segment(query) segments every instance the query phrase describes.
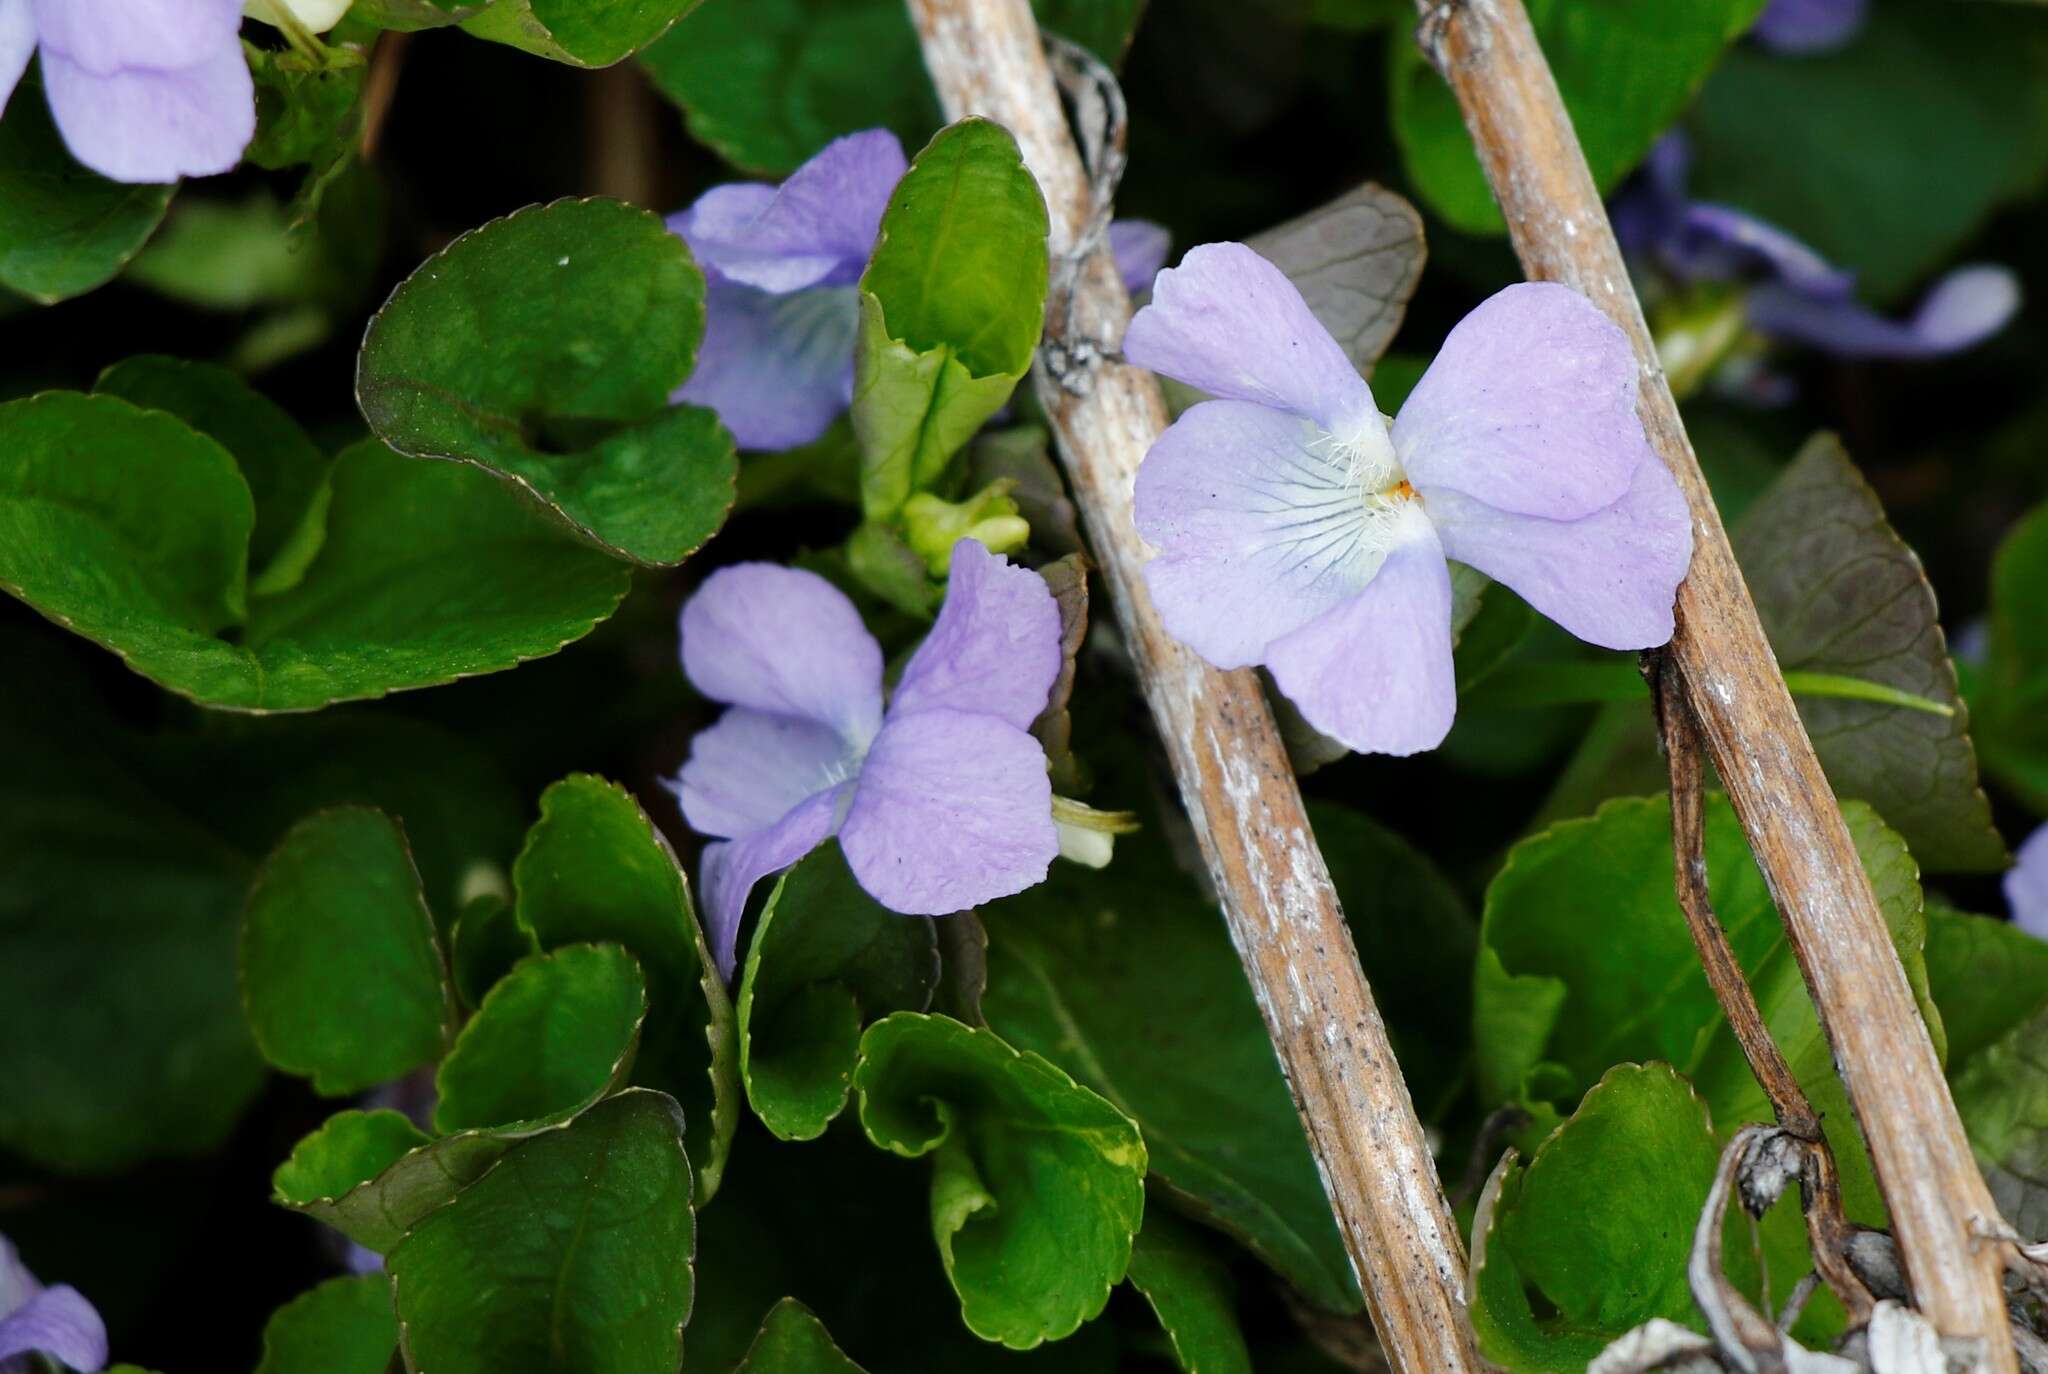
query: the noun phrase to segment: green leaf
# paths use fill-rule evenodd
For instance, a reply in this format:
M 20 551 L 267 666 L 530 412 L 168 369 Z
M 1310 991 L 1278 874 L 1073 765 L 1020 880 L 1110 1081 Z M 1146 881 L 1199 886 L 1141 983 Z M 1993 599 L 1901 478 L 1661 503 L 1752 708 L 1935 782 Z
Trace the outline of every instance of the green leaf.
M 928 487 L 989 416 L 1001 407 L 1029 368 L 1042 330 L 1047 286 L 1047 213 L 1044 200 L 1008 131 L 986 119 L 969 118 L 947 127 L 916 158 L 891 197 L 870 262 L 862 278 L 852 418 L 863 449 L 862 504 L 870 520 L 892 516 L 912 493 Z
M 381 1109 L 370 1111 L 348 1110 L 335 1114 L 313 1133 L 302 1139 L 272 1175 L 272 1201 L 323 1221 L 374 1250 L 386 1251 L 402 1237 L 406 1225 L 361 1204 L 367 1199 L 350 1196 L 368 1182 L 379 1178 L 413 1151 L 429 1144 L 432 1139 L 400 1111 Z
M 1982 677 L 1978 734 L 1985 765 L 2041 815 L 2048 815 L 2048 624 L 2038 611 L 2048 596 L 2048 504 L 2029 512 L 2005 537 L 1994 558 L 1990 594 L 1990 652 Z
M 275 568 L 252 591 L 280 591 L 297 582 L 324 539 L 325 479 L 332 460 L 311 441 L 291 416 L 226 367 L 157 355 L 130 358 L 106 369 L 94 385 L 96 394 L 116 396 L 139 407 L 167 412 L 220 445 L 232 456 L 253 498 L 255 520 L 247 549 L 251 569 Z M 281 569 L 275 562 L 289 547 L 293 555 Z
M 691 135 L 743 170 L 774 176 L 787 175 L 837 137 L 877 127 L 890 128 L 909 146 L 920 144 L 942 121 L 905 6 L 893 0 L 707 0 L 696 13 L 639 56 L 659 90 L 683 109 Z
M 676 21 L 689 13 L 701 0 L 500 0 L 462 24 L 467 32 L 557 61 L 584 68 L 611 66 L 660 38 Z
M 1928 980 L 1934 1001 L 1940 1009 L 1948 1044 L 1949 1075 L 1952 1083 L 1980 1053 L 2048 1007 L 2048 944 L 2006 921 L 1968 914 L 1929 904 L 1926 955 Z
M 1787 673 L 1841 674 L 1922 697 L 1954 711 L 1946 717 L 1869 700 L 1800 696 L 1801 714 L 1837 795 L 1869 802 L 1904 836 L 1920 863 L 1935 870 L 1996 871 L 2008 860 L 1978 781 L 1975 755 L 1933 593 L 1919 560 L 1890 527 L 1880 504 L 1834 435 L 1816 435 L 1750 510 L 1734 532 L 1733 545 L 1779 664 Z
M 881 1014 L 899 1009 L 926 1010 L 940 975 L 933 920 L 900 915 L 883 908 L 856 883 L 837 845 L 825 845 L 781 876 L 760 915 L 744 967 L 738 1000 L 740 1063 L 749 1102 L 770 1131 L 785 1141 L 816 1139 L 847 1104 L 863 1025 Z
M 1316 1305 L 1334 1311 L 1357 1311 L 1361 1301 L 1299 1120 L 1245 976 L 1214 902 L 1174 866 L 1171 856 L 1149 831 L 1121 838 L 1114 863 L 1099 873 L 1056 864 L 1043 885 L 982 909 L 989 934 L 988 985 L 981 1005 L 993 1029 L 1021 1049 L 1045 1056 L 1113 1103 L 1142 1127 L 1153 1177 L 1165 1186 L 1164 1198 L 1243 1243 Z
M 1597 185 L 1605 195 L 1642 159 L 1658 135 L 1684 110 L 1730 42 L 1753 22 L 1765 0 L 1669 0 L 1650 9 L 1630 0 L 1531 0 L 1528 11 Z M 1391 110 L 1396 138 L 1410 179 L 1420 196 L 1453 227 L 1466 233 L 1500 234 L 1505 228 L 1472 149 L 1456 99 L 1414 42 L 1398 32 L 1389 45 Z
M 497 894 L 484 894 L 468 904 L 456 922 L 450 936 L 450 961 L 456 990 L 466 1007 L 479 1007 L 488 993 L 520 960 L 540 952 L 538 941 L 531 931 L 520 923 L 511 905 Z
M 2048 1010 L 2044 1010 L 1975 1057 L 1954 1084 L 1955 1102 L 2000 1214 L 2026 1238 L 2048 1235 Z
M 491 4 L 493 0 L 354 0 L 348 17 L 385 30 L 407 32 L 456 24 L 479 13 Z
M 877 1022 L 864 1033 L 855 1080 L 862 1124 L 872 1142 L 905 1157 L 935 1156 L 931 1200 L 934 1233 L 968 1327 L 984 1339 L 1022 1350 L 1066 1337 L 1102 1310 L 1114 1285 L 1123 1278 L 1142 1214 L 1146 1149 L 1134 1122 L 1038 1055 L 1013 1049 L 994 1033 L 935 1016 L 900 1011 Z
M 1653 1317 L 1698 1325 L 1685 1274 L 1694 1232 L 1718 1162 L 1719 1150 L 1705 1106 L 1682 1077 L 1665 1064 L 1624 1064 L 1609 1071 L 1585 1097 L 1572 1117 L 1545 1140 L 1526 1168 L 1510 1163 L 1489 1185 L 1473 1227 L 1471 1320 L 1483 1355 L 1511 1371 L 1581 1370 L 1611 1340 Z M 1543 1316 L 1530 1303 L 1531 1287 L 1544 1299 Z
M 255 1374 L 385 1374 L 398 1345 L 398 1329 L 392 1310 L 389 1282 L 380 1274 L 330 1279 L 279 1308 L 264 1326 L 263 1356 Z
M 1041 28 L 1081 45 L 1113 68 L 1121 65 L 1148 0 L 1033 0 L 1033 7 Z
M 566 1127 L 528 1140 L 444 1206 L 421 1219 L 388 1258 L 406 1368 L 443 1374 L 497 1374 L 513 1369 L 540 1374 L 672 1374 L 681 1358 L 683 1326 L 692 1306 L 695 1227 L 680 1108 L 662 1094 L 632 1089 L 592 1108 Z
M 483 475 L 456 465 L 411 463 L 370 442 L 340 454 L 332 467 L 325 542 L 297 585 L 248 608 L 245 567 L 255 514 L 249 487 L 224 448 L 165 413 L 139 410 L 116 397 L 50 393 L 0 405 L 0 585 L 51 619 L 118 653 L 136 672 L 204 704 L 262 710 L 305 709 L 496 670 L 560 649 L 610 614 L 629 585 L 626 568 L 555 533 L 549 522 Z
M 89 291 L 107 282 L 139 251 L 163 218 L 176 186 L 111 182 L 84 168 L 71 157 L 53 123 L 37 72 L 24 75 L 6 106 L 7 119 L 0 121 L 0 284 L 45 305 Z
M 594 199 L 529 207 L 464 235 L 411 274 L 374 317 L 364 339 L 357 374 L 357 401 L 375 433 L 401 453 L 473 462 L 532 497 L 597 546 L 636 562 L 665 566 L 683 561 L 718 529 L 735 500 L 736 460 L 730 437 L 707 409 L 667 404 L 690 371 L 703 330 L 705 285 L 684 243 L 653 214 L 617 201 Z
M 1808 243 L 1823 257 L 1858 274 L 1859 286 L 1877 300 L 1894 297 L 1957 253 L 1996 207 L 2035 193 L 2048 169 L 2048 40 L 2035 16 L 2001 4 L 1946 7 L 1876 5 L 1855 41 L 1834 52 L 1790 60 L 1744 44 L 1732 49 L 1687 120 L 1693 146 L 1693 194 L 1760 216 Z M 1836 136 L 1844 128 L 1859 131 L 1854 141 Z
M 820 1320 L 794 1298 L 783 1298 L 769 1310 L 751 1347 L 734 1374 L 863 1374 L 861 1367 L 841 1352 Z
M 435 1129 L 443 1134 L 545 1118 L 626 1082 L 647 1008 L 644 980 L 633 958 L 616 944 L 568 945 L 524 960 L 490 991 L 441 1064 L 436 1076 Z
M 1198 1230 L 1166 1212 L 1155 1210 L 1147 1215 L 1133 1248 L 1128 1277 L 1152 1307 L 1168 1337 L 1177 1366 L 1186 1374 L 1250 1374 L 1253 1364 L 1235 1313 L 1235 1290 L 1227 1265 Z
M 1301 292 L 1312 313 L 1327 328 L 1362 374 L 1369 375 L 1398 330 L 1427 257 L 1421 216 L 1405 198 L 1375 183 L 1365 183 L 1302 215 L 1251 237 L 1246 243 L 1279 268 Z
M 296 825 L 269 855 L 252 884 L 241 939 L 241 983 L 250 1027 L 266 1058 L 279 1068 L 311 1079 L 316 1090 L 329 1096 L 353 1093 L 390 1081 L 441 1056 L 452 1032 L 453 1009 L 434 927 L 403 832 L 394 820 L 368 807 L 343 807 L 317 814 Z
M 360 101 L 368 68 L 366 48 L 336 41 L 338 35 L 329 35 L 324 58 L 312 56 L 290 47 L 271 51 L 251 45 L 245 48 L 256 92 L 257 132 L 244 152 L 244 159 L 271 171 L 311 163 L 320 174 L 352 154 L 361 127 Z
M 699 929 L 684 875 L 667 843 L 633 798 L 621 788 L 594 776 L 577 773 L 552 785 L 541 797 L 540 814 L 513 868 L 517 915 L 545 950 L 576 943 L 609 941 L 625 946 L 648 973 L 650 1011 L 639 1062 L 643 1082 L 650 1076 L 688 1103 L 701 1204 L 715 1193 L 741 1111 L 735 1012 Z

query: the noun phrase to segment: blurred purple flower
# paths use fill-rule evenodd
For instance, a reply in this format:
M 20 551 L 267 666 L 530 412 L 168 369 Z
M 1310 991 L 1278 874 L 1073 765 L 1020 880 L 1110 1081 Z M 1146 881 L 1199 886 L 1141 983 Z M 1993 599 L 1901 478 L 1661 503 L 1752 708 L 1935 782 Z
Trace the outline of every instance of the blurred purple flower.
M 1749 323 L 1763 334 L 1849 358 L 1921 358 L 1968 349 L 2001 329 L 2017 310 L 2020 298 L 2016 276 L 2005 267 L 1978 264 L 1958 268 L 1940 279 L 1905 321 L 1882 317 L 1855 299 L 1853 274 L 1830 265 L 1809 247 L 1777 227 L 1732 208 L 1687 198 L 1690 150 L 1682 134 L 1673 131 L 1655 145 L 1642 169 L 1615 196 L 1610 215 L 1624 252 L 1637 261 L 1647 261 L 1681 282 L 1720 281 L 1747 283 L 1743 306 Z
M 2035 830 L 2017 851 L 2014 865 L 2004 876 L 2004 893 L 2013 918 L 2019 928 L 2043 940 L 2048 940 L 2048 824 Z
M 953 549 L 947 595 L 937 621 L 906 667 L 884 711 L 881 650 L 847 597 L 815 573 L 764 563 L 737 564 L 712 573 L 681 610 L 681 652 L 685 674 L 702 694 L 731 708 L 697 738 L 673 787 L 693 828 L 719 839 L 705 848 L 701 882 L 711 941 L 722 974 L 731 977 L 741 916 L 755 882 L 795 862 L 836 832 L 854 877 L 881 905 L 906 914 L 947 914 L 1023 890 L 1042 880 L 1058 847 L 1045 754 L 1027 728 L 1044 707 L 1061 662 L 1059 611 L 1043 580 L 963 538 Z
M 8 102 L 33 52 L 40 51 L 43 84 L 55 122 L 73 156 L 90 169 L 120 182 L 157 183 L 227 171 L 235 166 L 255 131 L 254 91 L 239 37 L 242 0 L 0 0 L 0 108 Z
M 850 403 L 858 316 L 857 282 L 871 253 L 883 213 L 908 164 L 894 133 L 879 128 L 837 138 L 777 186 L 741 182 L 712 188 L 667 224 L 689 244 L 707 278 L 706 329 L 695 372 L 673 398 L 713 408 L 743 449 L 784 450 L 815 441 Z M 1111 242 L 1130 290 L 1147 285 L 1166 255 L 1166 231 L 1139 220 L 1111 225 Z
M 13 1244 L 0 1235 L 0 1374 L 26 1374 L 35 1367 L 32 1356 L 39 1353 L 83 1374 L 95 1374 L 104 1367 L 109 1355 L 105 1325 L 93 1305 L 68 1284 L 45 1288 L 22 1263 Z
M 1623 333 L 1582 296 L 1558 284 L 1513 285 L 1482 304 L 1455 328 L 1389 428 L 1365 382 L 1279 269 L 1239 243 L 1198 246 L 1155 282 L 1153 302 L 1132 320 L 1122 348 L 1127 359 L 1222 398 L 1193 406 L 1153 445 L 1136 479 L 1138 531 L 1159 551 L 1145 575 L 1167 629 L 1221 669 L 1263 664 L 1314 728 L 1358 751 L 1407 754 L 1435 747 L 1455 716 L 1448 559 L 1462 560 L 1504 583 L 1576 636 L 1609 648 L 1646 648 L 1670 638 L 1675 594 L 1692 552 L 1689 512 L 1674 480 L 1650 448 L 1635 409 L 1638 367 Z
M 1844 46 L 1861 30 L 1868 17 L 1869 0 L 1770 0 L 1749 33 L 1771 51 L 1792 55 L 1821 54 Z

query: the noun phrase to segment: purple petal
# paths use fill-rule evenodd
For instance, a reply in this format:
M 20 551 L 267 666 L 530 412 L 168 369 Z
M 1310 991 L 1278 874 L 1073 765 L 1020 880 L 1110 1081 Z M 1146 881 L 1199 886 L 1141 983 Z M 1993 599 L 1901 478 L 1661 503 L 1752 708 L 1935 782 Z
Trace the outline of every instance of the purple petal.
M 895 134 L 880 128 L 846 136 L 827 145 L 768 196 L 764 187 L 718 188 L 706 194 L 681 217 L 678 228 L 701 260 L 729 280 L 780 293 L 817 285 L 847 284 L 858 278 L 871 251 L 890 195 L 908 166 Z
M 123 69 L 166 71 L 216 62 L 228 51 L 240 58 L 239 33 L 243 0 L 30 0 L 46 61 L 53 51 L 93 75 L 107 75 Z
M 759 880 L 795 863 L 831 835 L 845 788 L 841 786 L 807 799 L 770 827 L 737 838 L 713 842 L 704 847 L 700 872 L 707 938 L 721 976 L 730 981 L 736 962 L 737 935 L 750 893 Z
M 100 1315 L 87 1299 L 70 1285 L 57 1285 L 41 1291 L 0 1320 L 0 1368 L 10 1364 L 15 1357 L 39 1352 L 82 1374 L 95 1374 L 104 1367 L 108 1357 L 107 1333 Z
M 1028 569 L 1012 566 L 972 539 L 962 538 L 953 547 L 946 598 L 934 626 L 906 666 L 890 704 L 890 718 L 941 708 L 989 714 L 1025 730 L 1043 710 L 1062 661 L 1060 612 L 1044 579 Z
M 1171 241 L 1169 231 L 1163 226 L 1141 219 L 1116 219 L 1108 227 L 1109 245 L 1125 290 L 1133 295 L 1149 289 L 1167 259 Z
M 1392 439 L 1406 476 L 1427 498 L 1440 490 L 1456 491 L 1506 511 L 1567 520 L 1610 505 L 1628 487 L 1632 474 L 1650 450 L 1636 407 L 1639 377 L 1637 362 L 1624 333 L 1584 296 L 1556 283 L 1519 283 L 1492 295 L 1456 326 L 1394 420 Z
M 715 701 L 805 720 L 831 728 L 857 750 L 872 738 L 881 720 L 881 652 L 849 598 L 815 573 L 763 563 L 744 563 L 721 569 L 707 578 L 681 611 L 681 655 L 685 674 L 701 693 Z
M 29 0 L 0 0 L 0 112 L 4 112 L 12 93 L 18 84 L 36 47 L 37 37 Z
M 2016 852 L 2014 867 L 2004 876 L 2004 893 L 2014 921 L 2023 930 L 2043 940 L 2048 940 L 2048 824 L 2035 830 Z
M 1380 423 L 1371 390 L 1286 276 L 1251 249 L 1239 243 L 1214 243 L 1191 248 L 1178 267 L 1159 273 L 1153 284 L 1153 300 L 1130 321 L 1122 347 L 1127 360 L 1221 398 L 1250 402 L 1311 418 L 1331 432 L 1346 435 Z
M 1406 538 L 1394 547 L 1364 590 L 1316 620 L 1273 642 L 1266 660 L 1278 687 L 1316 730 L 1359 752 L 1407 755 L 1435 748 L 1448 732 L 1455 714 L 1455 680 L 1451 633 L 1451 584 L 1443 550 L 1426 521 L 1416 520 Z
M 1358 483 L 1337 463 L 1308 448 L 1318 432 L 1313 424 L 1288 413 L 1241 401 L 1211 401 L 1191 407 L 1155 442 L 1140 467 L 1135 486 L 1135 517 L 1139 534 L 1160 553 L 1144 568 L 1147 585 L 1167 631 L 1218 668 L 1238 668 L 1264 661 L 1267 644 L 1328 612 L 1366 586 L 1373 566 L 1361 541 L 1365 510 Z
M 253 84 L 238 40 L 197 64 L 173 70 L 126 68 L 107 74 L 93 74 L 44 42 L 41 52 L 43 80 L 54 119 L 72 155 L 81 163 L 111 180 L 135 183 L 159 183 L 228 171 L 236 165 L 256 129 Z
M 1673 130 L 1662 136 L 1653 146 L 1641 167 L 1613 198 L 1608 211 L 1612 227 L 1623 252 L 1633 256 L 1656 254 L 1677 228 L 1686 207 L 1686 190 L 1690 161 L 1690 145 L 1681 131 Z
M 856 287 L 817 287 L 780 295 L 714 279 L 707 291 L 705 336 L 692 375 L 671 399 L 713 408 L 743 450 L 781 451 L 815 441 L 850 403 L 858 307 Z
M 1755 23 L 1750 33 L 1768 49 L 1785 54 L 1807 54 L 1824 52 L 1844 45 L 1862 28 L 1867 18 L 1868 0 L 1771 0 Z
M 990 715 L 935 709 L 893 718 L 877 738 L 863 768 L 839 838 L 850 867 L 862 887 L 886 907 L 907 914 L 946 914 L 1019 892 L 1043 880 L 1058 848 L 1045 755 L 1036 740 L 1020 729 Z
M 808 720 L 734 707 L 696 737 L 674 787 L 690 826 L 701 834 L 731 839 L 772 827 L 802 802 L 852 776 L 859 766 L 859 753 L 832 728 Z
M 10 1314 L 24 1305 L 44 1288 L 21 1260 L 17 1249 L 6 1236 L 0 1234 L 0 1317 Z
M 1583 640 L 1612 649 L 1638 649 L 1665 643 L 1672 633 L 1674 596 L 1691 558 L 1692 538 L 1689 510 L 1675 480 L 1654 454 L 1646 454 L 1624 495 L 1609 507 L 1574 520 L 1560 521 L 1503 511 L 1455 491 L 1430 492 L 1424 500 L 1448 556 L 1472 566 L 1507 585 L 1540 612 Z
M 1666 266 L 1687 279 L 1777 281 L 1809 296 L 1846 299 L 1853 293 L 1854 275 L 1831 265 L 1809 246 L 1772 224 L 1741 211 L 1716 204 L 1689 205 L 1662 250 Z
M 2006 326 L 2020 305 L 2020 287 L 2012 271 L 1993 265 L 1972 265 L 1949 273 L 1927 294 L 1908 321 L 1894 321 L 1878 315 L 1851 298 L 1817 298 L 1783 286 L 1762 286 L 1751 290 L 1745 302 L 1749 323 L 1762 332 L 1782 340 L 1807 344 L 1842 357 L 1907 359 L 1938 356 L 1970 348 Z

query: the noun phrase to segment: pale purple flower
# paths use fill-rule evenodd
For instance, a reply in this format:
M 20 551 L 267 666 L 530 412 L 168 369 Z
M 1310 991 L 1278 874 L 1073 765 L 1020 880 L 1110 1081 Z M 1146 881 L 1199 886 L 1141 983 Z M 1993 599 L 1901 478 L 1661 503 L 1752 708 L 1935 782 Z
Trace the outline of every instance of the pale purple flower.
M 55 123 L 72 155 L 85 166 L 118 182 L 158 183 L 227 171 L 235 166 L 255 131 L 254 91 L 239 37 L 243 0 L 0 0 L 0 108 L 5 106 L 34 52 L 40 51 L 42 80 Z
M 1614 197 L 1612 221 L 1624 251 L 1637 261 L 1648 261 L 1680 282 L 1722 281 L 1746 283 L 1743 305 L 1749 324 L 1764 334 L 1849 358 L 1922 358 L 1968 349 L 2003 328 L 2021 303 L 2017 277 L 2003 266 L 1979 264 L 1958 268 L 1939 280 L 1907 319 L 1893 321 L 1856 300 L 1854 274 L 1834 267 L 1809 247 L 1773 225 L 1730 207 L 1690 200 L 1686 189 L 1690 155 L 1684 136 L 1673 131 L 1655 144 L 1642 170 Z
M 35 1365 L 32 1357 L 39 1353 L 83 1374 L 95 1374 L 105 1366 L 109 1354 L 105 1325 L 93 1305 L 69 1284 L 44 1287 L 23 1264 L 10 1240 L 0 1235 L 0 1374 L 27 1374 Z
M 1770 0 L 1749 33 L 1771 51 L 1791 55 L 1821 54 L 1842 47 L 1860 31 L 1868 17 L 1868 0 Z
M 707 280 L 706 330 L 694 373 L 673 398 L 713 408 L 743 449 L 784 450 L 815 441 L 850 404 L 859 313 L 857 283 L 869 258 L 890 196 L 908 165 L 894 133 L 879 128 L 848 135 L 829 144 L 780 184 L 736 183 L 715 187 L 667 222 L 690 246 Z M 1134 221 L 1111 226 L 1111 241 L 1129 289 L 1140 290 L 1165 259 L 1165 233 L 1156 226 Z
M 1061 664 L 1059 612 L 1043 579 L 964 539 L 953 548 L 947 596 L 934 626 L 907 665 L 884 710 L 882 652 L 846 596 L 815 573 L 764 563 L 736 564 L 713 573 L 681 610 L 681 654 L 685 674 L 702 694 L 731 708 L 697 738 L 674 786 L 690 825 L 718 839 L 704 850 L 701 886 L 711 942 L 722 974 L 732 974 L 738 928 L 751 889 L 761 878 L 789 866 L 835 832 L 854 877 L 881 905 L 906 914 L 947 914 L 1023 890 L 1042 880 L 1058 848 L 1045 755 L 1028 728 L 1044 707 Z
M 1449 730 L 1455 709 L 1448 557 L 1479 568 L 1581 639 L 1616 649 L 1646 648 L 1670 638 L 1675 591 L 1691 557 L 1690 515 L 1674 480 L 1649 446 L 1635 408 L 1638 368 L 1622 331 L 1579 294 L 1557 284 L 1519 284 L 1496 294 L 1460 322 L 1389 427 L 1365 382 L 1280 270 L 1240 243 L 1201 245 L 1155 282 L 1153 302 L 1132 320 L 1122 346 L 1127 359 L 1219 397 L 1188 409 L 1153 446 L 1136 477 L 1137 529 L 1159 551 L 1145 575 L 1166 629 L 1220 669 L 1263 664 L 1312 726 L 1357 751 L 1407 754 L 1435 747 Z
M 2048 824 L 2035 830 L 2016 852 L 2014 865 L 2004 876 L 2004 893 L 2014 921 L 2021 929 L 2043 940 L 2048 940 Z

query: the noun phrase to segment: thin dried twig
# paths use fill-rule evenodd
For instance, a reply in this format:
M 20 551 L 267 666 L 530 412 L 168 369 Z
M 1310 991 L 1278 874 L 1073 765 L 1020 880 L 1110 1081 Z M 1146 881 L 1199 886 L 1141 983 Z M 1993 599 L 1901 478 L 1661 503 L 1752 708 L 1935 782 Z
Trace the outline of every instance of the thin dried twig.
M 1869 1146 L 1920 1309 L 1943 1333 L 1982 1341 L 1996 1374 L 2016 1370 L 2001 1290 L 2002 1246 L 1984 1241 L 1996 1216 L 1867 878 L 1768 644 L 1686 435 L 1598 193 L 1521 0 L 1420 0 L 1420 43 L 1451 86 L 1529 278 L 1564 282 L 1588 296 L 1627 332 L 1641 365 L 1639 408 L 1651 441 L 1685 491 L 1693 517 L 1696 555 L 1678 599 L 1678 629 L 1669 651 L 1714 761 L 1767 879 Z
M 1132 520 L 1132 491 L 1138 464 L 1168 421 L 1157 384 L 1149 373 L 1112 361 L 1131 308 L 1101 234 L 1121 144 L 1113 82 L 1062 48 L 1078 126 L 1097 154 L 1092 170 L 1082 163 L 1027 0 L 908 0 L 930 71 L 949 115 L 986 114 L 1012 131 L 1048 200 L 1055 278 L 1036 384 L 1116 607 L 1123 636 L 1174 767 L 1183 800 L 1291 1089 L 1383 1347 L 1393 1367 L 1408 1374 L 1463 1374 L 1480 1369 L 1464 1310 L 1465 1260 L 1430 1151 L 1363 975 L 1278 732 L 1252 672 L 1216 672 L 1164 633 L 1140 573 L 1147 556 Z

